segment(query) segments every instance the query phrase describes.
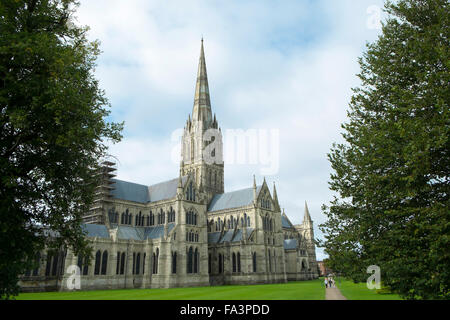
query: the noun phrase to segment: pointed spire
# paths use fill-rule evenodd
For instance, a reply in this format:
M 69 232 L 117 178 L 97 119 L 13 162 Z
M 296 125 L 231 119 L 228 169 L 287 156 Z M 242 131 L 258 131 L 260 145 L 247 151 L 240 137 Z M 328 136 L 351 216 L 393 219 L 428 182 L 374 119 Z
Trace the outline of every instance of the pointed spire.
M 273 198 L 275 205 L 275 210 L 276 208 L 278 212 L 280 208 L 279 206 L 279 202 L 278 200 L 277 193 L 275 183 L 274 181 L 273 188 Z
M 203 37 L 201 43 L 201 49 L 198 70 L 194 101 L 192 116 L 193 121 L 201 121 L 209 125 L 212 120 L 211 111 L 211 107 L 207 74 L 203 43 Z
M 254 174 L 253 177 L 253 199 L 254 197 L 253 202 L 256 207 L 257 200 L 257 196 L 256 191 L 257 190 L 256 183 L 256 179 Z
M 309 211 L 306 200 L 305 202 L 305 208 L 304 217 L 303 221 L 306 222 L 312 222 L 312 221 Z

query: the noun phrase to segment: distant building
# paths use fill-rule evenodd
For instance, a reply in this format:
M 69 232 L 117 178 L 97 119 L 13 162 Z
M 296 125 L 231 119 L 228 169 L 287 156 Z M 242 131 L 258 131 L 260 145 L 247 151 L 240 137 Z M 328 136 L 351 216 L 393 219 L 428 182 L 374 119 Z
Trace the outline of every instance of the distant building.
M 326 276 L 333 273 L 333 271 L 327 267 L 324 261 L 317 261 L 317 263 L 319 271 L 319 276 Z
M 303 224 L 293 225 L 280 207 L 275 186 L 271 192 L 265 180 L 259 186 L 255 181 L 246 189 L 224 193 L 224 162 L 211 162 L 209 157 L 222 159 L 223 147 L 218 122 L 212 114 L 203 45 L 202 41 L 193 109 L 186 123 L 182 141 L 182 158 L 179 176 L 171 180 L 149 186 L 115 179 L 115 164 L 105 161 L 103 170 L 99 175 L 102 182 L 96 192 L 97 197 L 92 208 L 84 217 L 84 228 L 94 250 L 94 259 L 87 265 L 84 258 L 75 256 L 69 248 L 53 254 L 44 252 L 39 255 L 40 268 L 23 276 L 20 283 L 23 291 L 44 290 L 67 290 L 65 285 L 70 275 L 65 272 L 70 265 L 79 265 L 81 278 L 81 289 L 162 288 L 234 284 L 277 283 L 289 281 L 314 279 L 318 277 L 312 218 L 305 202 Z M 214 139 L 205 139 L 205 132 L 212 129 L 219 133 Z

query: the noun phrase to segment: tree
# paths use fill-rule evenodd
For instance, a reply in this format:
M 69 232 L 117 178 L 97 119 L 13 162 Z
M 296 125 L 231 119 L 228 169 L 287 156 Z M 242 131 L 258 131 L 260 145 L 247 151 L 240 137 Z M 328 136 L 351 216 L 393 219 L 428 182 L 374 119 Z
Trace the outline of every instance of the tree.
M 450 237 L 449 184 L 450 180 L 449 105 L 449 5 L 447 0 L 400 0 L 393 3 L 388 1 L 384 7 L 389 16 L 377 41 L 367 45 L 367 49 L 360 61 L 360 87 L 353 89 L 348 122 L 342 125 L 345 144 L 334 144 L 328 157 L 333 169 L 330 182 L 330 189 L 338 193 L 330 205 L 322 207 L 328 220 L 319 227 L 327 235 L 321 244 L 329 255 L 329 266 L 356 281 L 366 281 L 369 275 L 365 270 L 371 265 L 378 265 L 381 269 L 381 278 L 384 285 L 408 299 L 450 299 Z
M 107 152 L 105 141 L 109 140 L 114 143 L 120 141 L 123 123 L 109 123 L 105 120 L 109 113 L 110 105 L 93 74 L 96 58 L 99 54 L 99 43 L 86 40 L 87 27 L 79 27 L 72 23 L 77 3 L 71 0 L 1 0 L 0 5 L 0 213 L 0 298 L 8 298 L 18 293 L 17 277 L 33 267 L 36 253 L 45 248 L 57 250 L 63 247 L 72 247 L 76 253 L 90 254 L 89 248 L 81 230 L 82 215 L 89 209 L 96 183 L 94 176 L 99 161 Z

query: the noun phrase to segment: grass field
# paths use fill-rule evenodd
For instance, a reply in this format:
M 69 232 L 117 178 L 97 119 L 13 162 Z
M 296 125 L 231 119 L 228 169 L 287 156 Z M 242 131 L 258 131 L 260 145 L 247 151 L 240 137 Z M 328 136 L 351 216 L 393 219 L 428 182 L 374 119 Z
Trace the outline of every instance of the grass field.
M 88 291 L 66 292 L 23 293 L 15 299 L 20 300 L 325 300 L 325 290 L 321 280 L 311 280 L 313 281 L 292 282 L 279 284 L 232 286 L 200 287 L 188 288 L 154 289 L 133 289 Z
M 366 283 L 360 283 L 356 284 L 351 281 L 342 279 L 336 279 L 337 286 L 341 292 L 347 299 L 352 300 L 402 300 L 397 294 L 387 293 L 379 293 L 375 290 L 368 290 Z
M 325 290 L 323 282 L 323 278 L 317 280 L 297 282 L 291 282 L 283 284 L 252 285 L 238 286 L 225 286 L 205 287 L 183 288 L 159 289 L 132 289 L 64 292 L 22 293 L 15 299 L 19 300 L 325 300 Z M 345 297 L 350 300 L 402 300 L 397 294 L 385 294 L 377 293 L 376 290 L 368 290 L 365 283 L 354 284 L 352 281 L 341 279 L 336 279 L 337 286 Z

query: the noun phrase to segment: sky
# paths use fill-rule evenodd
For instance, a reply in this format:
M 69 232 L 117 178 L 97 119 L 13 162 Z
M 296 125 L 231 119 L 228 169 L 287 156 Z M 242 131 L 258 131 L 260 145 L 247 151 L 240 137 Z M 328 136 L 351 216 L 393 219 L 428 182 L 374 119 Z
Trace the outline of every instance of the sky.
M 111 105 L 110 121 L 125 122 L 122 142 L 110 146 L 110 152 L 118 161 L 118 179 L 149 185 L 178 177 L 179 169 L 177 138 L 192 110 L 200 48 L 200 41 L 203 36 L 212 109 L 224 134 L 225 145 L 229 130 L 267 132 L 269 138 L 265 140 L 264 135 L 258 136 L 258 143 L 274 141 L 269 146 L 278 146 L 270 157 L 270 164 L 259 156 L 257 162 L 240 164 L 236 161 L 225 162 L 225 192 L 252 187 L 254 174 L 259 185 L 265 178 L 271 190 L 275 181 L 280 205 L 294 225 L 302 222 L 306 200 L 314 225 L 315 238 L 324 239 L 317 225 L 327 221 L 320 207 L 334 197 L 328 185 L 332 171 L 327 155 L 333 143 L 343 143 L 341 124 L 347 121 L 346 116 L 353 88 L 358 86 L 359 58 L 364 52 L 366 44 L 375 41 L 380 33 L 379 20 L 384 18 L 383 0 L 375 0 L 215 1 L 81 0 L 76 15 L 76 24 L 90 26 L 89 40 L 99 40 L 102 52 L 98 59 L 95 74 Z M 317 248 L 317 260 L 326 258 L 322 248 Z

